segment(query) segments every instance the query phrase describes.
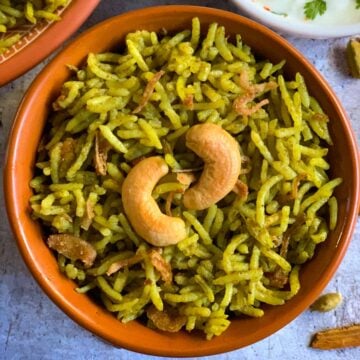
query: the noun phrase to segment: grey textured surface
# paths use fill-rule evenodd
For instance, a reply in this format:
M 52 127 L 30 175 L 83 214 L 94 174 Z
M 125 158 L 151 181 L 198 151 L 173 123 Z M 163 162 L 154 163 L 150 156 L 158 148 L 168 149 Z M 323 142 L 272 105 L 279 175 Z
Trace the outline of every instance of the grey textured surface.
M 0 211 L 0 359 L 139 359 L 155 358 L 112 347 L 80 327 L 71 320 L 44 295 L 25 266 L 17 249 L 6 218 L 3 196 L 1 191 Z M 209 358 L 218 360 L 233 359 L 296 359 L 311 358 L 360 360 L 360 348 L 321 352 L 310 349 L 308 345 L 312 333 L 325 328 L 359 322 L 360 316 L 360 221 L 358 221 L 354 236 L 347 253 L 335 276 L 328 286 L 326 291 L 340 291 L 345 299 L 343 304 L 333 312 L 322 314 L 305 312 L 290 324 L 270 337 L 247 348 Z M 321 72 L 336 92 L 349 115 L 358 140 L 360 139 L 360 80 L 351 79 L 348 75 L 344 54 L 347 39 L 325 40 L 308 40 L 289 37 L 288 40 L 296 46 Z M 4 162 L 7 137 L 18 105 L 25 91 L 38 72 L 44 67 L 45 61 L 27 74 L 0 89 L 0 168 L 2 172 Z M 129 10 L 146 6 L 165 4 L 181 4 L 181 1 L 114 1 L 104 0 L 81 29 L 83 30 L 104 19 Z M 199 1 L 187 0 L 187 4 L 202 5 L 222 8 L 233 11 L 238 11 L 230 1 Z

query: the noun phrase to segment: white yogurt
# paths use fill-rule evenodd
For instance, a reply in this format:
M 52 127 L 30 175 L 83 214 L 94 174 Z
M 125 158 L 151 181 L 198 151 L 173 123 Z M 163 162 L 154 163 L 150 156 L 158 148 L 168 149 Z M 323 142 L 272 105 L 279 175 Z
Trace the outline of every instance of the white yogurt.
M 304 12 L 304 5 L 308 0 L 252 0 L 252 2 L 263 8 L 276 13 L 284 13 L 288 15 L 284 18 L 288 21 L 292 21 L 295 19 L 302 22 L 303 21 L 320 25 L 337 25 L 360 24 L 360 9 L 356 9 L 356 0 L 326 0 L 327 5 L 327 9 L 324 14 L 320 16 L 316 16 L 314 20 L 306 19 Z

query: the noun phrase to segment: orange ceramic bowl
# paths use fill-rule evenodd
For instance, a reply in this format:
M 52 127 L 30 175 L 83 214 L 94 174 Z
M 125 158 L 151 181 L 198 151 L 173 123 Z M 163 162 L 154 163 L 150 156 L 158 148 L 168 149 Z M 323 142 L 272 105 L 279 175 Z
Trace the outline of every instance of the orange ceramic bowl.
M 308 61 L 284 39 L 261 25 L 233 13 L 203 7 L 181 6 L 165 6 L 144 9 L 120 15 L 103 22 L 84 33 L 62 51 L 37 77 L 26 94 L 19 108 L 9 141 L 5 174 L 5 194 L 9 218 L 21 253 L 32 274 L 46 293 L 60 308 L 80 325 L 112 344 L 143 353 L 167 356 L 201 356 L 225 352 L 247 346 L 272 334 L 290 322 L 310 305 L 321 292 L 332 277 L 345 253 L 352 236 L 359 206 L 359 163 L 355 138 L 344 110 L 327 83 Z M 229 34 L 240 33 L 244 41 L 259 55 L 276 63 L 283 59 L 287 59 L 286 76 L 293 77 L 298 70 L 306 79 L 310 92 L 316 96 L 321 105 L 331 118 L 329 125 L 334 144 L 330 151 L 329 158 L 333 175 L 345 178 L 336 193 L 339 200 L 339 220 L 336 228 L 325 243 L 319 246 L 313 259 L 301 269 L 301 290 L 293 299 L 278 307 L 265 306 L 265 316 L 261 318 L 234 319 L 229 329 L 222 335 L 207 342 L 201 334 L 182 332 L 171 334 L 153 330 L 136 321 L 124 324 L 89 298 L 74 291 L 76 285 L 61 274 L 54 256 L 45 243 L 40 226 L 29 217 L 29 198 L 31 194 L 29 182 L 33 175 L 36 150 L 42 134 L 51 103 L 58 95 L 61 85 L 70 75 L 67 64 L 81 65 L 89 52 L 102 52 L 119 47 L 128 32 L 140 29 L 159 31 L 164 28 L 171 32 L 190 27 L 193 16 L 198 16 L 204 25 L 215 21 L 225 26 Z
M 89 0 L 85 1 L 73 0 L 64 10 L 61 14 L 61 20 L 50 24 L 46 23 L 40 23 L 36 27 L 31 27 L 21 39 L 5 53 L 0 54 L 0 86 L 4 85 L 20 76 L 35 66 L 49 55 L 76 31 L 88 17 L 100 2 L 100 0 Z

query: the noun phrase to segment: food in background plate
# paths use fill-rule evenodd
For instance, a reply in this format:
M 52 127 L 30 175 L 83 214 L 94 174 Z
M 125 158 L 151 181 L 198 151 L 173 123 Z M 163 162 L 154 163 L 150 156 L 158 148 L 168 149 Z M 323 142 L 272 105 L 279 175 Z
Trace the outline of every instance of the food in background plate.
M 253 0 L 254 3 L 264 8 L 264 10 L 269 11 L 277 15 L 283 16 L 290 19 L 304 20 L 321 24 L 341 24 L 358 23 L 360 19 L 360 0 L 344 0 L 340 1 L 336 0 L 267 0 Z M 342 17 L 338 17 L 340 13 Z
M 0 54 L 6 51 L 10 47 L 20 40 L 21 36 L 21 33 L 16 31 L 20 26 L 27 25 L 34 25 L 41 20 L 57 21 L 61 18 L 55 13 L 58 9 L 67 5 L 70 0 L 21 0 L 17 1 L 11 0 L 0 0 L 0 34 L 5 33 L 0 39 Z
M 69 65 L 74 74 L 63 86 L 56 101 L 37 155 L 36 175 L 30 184 L 35 193 L 30 199 L 33 216 L 44 224 L 48 245 L 56 251 L 60 270 L 78 283 L 77 292 L 88 293 L 98 299 L 124 323 L 141 317 L 150 327 L 170 331 L 201 329 L 209 339 L 225 331 L 233 316 L 263 317 L 262 304 L 281 305 L 296 294 L 300 288 L 299 275 L 301 265 L 312 258 L 317 244 L 326 240 L 328 233 L 337 226 L 337 202 L 332 192 L 341 182 L 340 178 L 330 179 L 328 173 L 330 166 L 325 157 L 332 142 L 327 128 L 328 117 L 307 90 L 303 76 L 296 74 L 295 79 L 285 80 L 282 71 L 285 61 L 276 64 L 257 59 L 239 35 L 229 41 L 223 27 L 213 22 L 203 38 L 199 20 L 194 17 L 191 30 L 184 30 L 174 35 L 162 34 L 141 30 L 127 34 L 123 51 L 88 55 L 86 65 L 80 68 Z

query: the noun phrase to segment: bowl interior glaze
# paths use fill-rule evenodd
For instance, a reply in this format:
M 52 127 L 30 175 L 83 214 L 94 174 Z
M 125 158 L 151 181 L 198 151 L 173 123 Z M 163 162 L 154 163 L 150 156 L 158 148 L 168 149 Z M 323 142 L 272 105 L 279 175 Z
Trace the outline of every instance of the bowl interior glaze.
M 105 21 L 84 33 L 62 51 L 37 77 L 26 94 L 19 108 L 9 141 L 5 177 L 5 194 L 9 218 L 22 255 L 31 272 L 47 295 L 67 314 L 79 324 L 112 344 L 143 353 L 166 356 L 201 356 L 225 352 L 246 346 L 267 337 L 287 324 L 308 307 L 320 293 L 335 272 L 349 244 L 357 216 L 359 193 L 359 165 L 357 157 L 355 139 L 344 111 L 328 85 L 310 63 L 286 41 L 268 29 L 252 21 L 232 13 L 204 7 L 180 6 L 165 6 L 144 9 L 124 14 Z M 301 269 L 301 291 L 283 306 L 265 307 L 265 317 L 256 319 L 248 318 L 234 319 L 229 329 L 221 336 L 207 342 L 201 334 L 183 332 L 171 334 L 152 330 L 136 321 L 123 324 L 89 298 L 74 291 L 75 284 L 60 273 L 55 258 L 44 242 L 40 226 L 30 218 L 28 201 L 31 193 L 28 183 L 32 177 L 37 145 L 40 140 L 51 102 L 57 96 L 62 83 L 71 75 L 65 64 L 81 65 L 89 52 L 98 52 L 121 49 L 124 37 L 128 32 L 141 29 L 159 31 L 164 28 L 171 32 L 190 27 L 193 16 L 199 16 L 203 27 L 215 21 L 226 27 L 228 34 L 240 33 L 245 43 L 251 46 L 255 53 L 276 63 L 283 59 L 287 60 L 286 75 L 292 77 L 299 70 L 305 78 L 310 92 L 315 95 L 323 108 L 331 117 L 330 128 L 334 143 L 329 155 L 333 176 L 342 176 L 345 182 L 336 190 L 339 201 L 339 224 L 325 244 L 320 245 L 313 259 Z

